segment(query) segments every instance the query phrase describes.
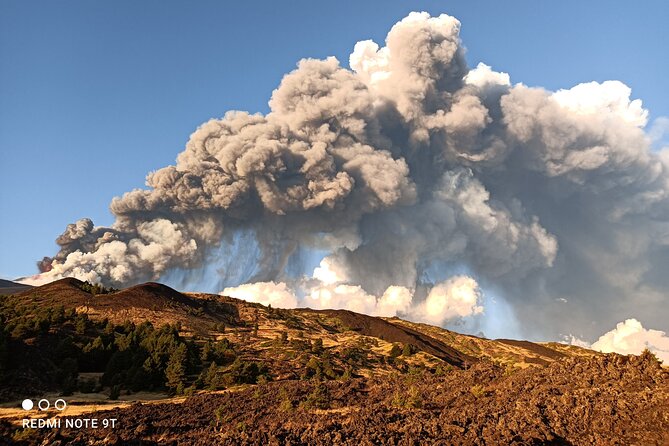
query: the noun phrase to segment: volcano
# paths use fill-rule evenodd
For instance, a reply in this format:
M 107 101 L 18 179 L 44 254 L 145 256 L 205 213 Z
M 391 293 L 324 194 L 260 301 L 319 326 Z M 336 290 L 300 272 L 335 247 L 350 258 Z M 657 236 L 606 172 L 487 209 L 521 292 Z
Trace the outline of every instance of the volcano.
M 341 444 L 368 443 L 395 444 L 408 439 L 414 443 L 489 444 L 666 444 L 669 440 L 669 373 L 649 351 L 639 356 L 605 354 L 570 345 L 505 339 L 492 340 L 395 318 L 374 317 L 344 310 L 282 309 L 213 294 L 180 292 L 159 283 L 147 283 L 120 290 L 96 289 L 79 280 L 68 278 L 0 297 L 4 353 L 0 393 L 4 408 L 0 408 L 0 436 L 15 439 L 6 444 L 132 444 Z M 24 413 L 15 409 L 26 396 L 37 398 L 57 392 L 66 396 L 68 409 L 51 417 L 108 417 L 120 420 L 117 429 L 73 429 L 26 431 L 19 426 Z M 175 362 L 184 367 L 179 373 L 173 373 Z

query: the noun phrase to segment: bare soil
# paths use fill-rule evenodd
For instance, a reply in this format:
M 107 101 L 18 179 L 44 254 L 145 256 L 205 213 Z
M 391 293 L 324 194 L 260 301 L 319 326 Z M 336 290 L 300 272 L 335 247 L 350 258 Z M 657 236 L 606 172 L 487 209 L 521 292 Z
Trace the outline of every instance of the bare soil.
M 652 356 L 628 357 L 611 354 L 596 357 L 560 359 L 545 367 L 533 367 L 511 372 L 488 361 L 481 361 L 466 370 L 454 369 L 441 377 L 429 373 L 320 383 L 299 381 L 273 382 L 237 391 L 193 396 L 180 403 L 138 404 L 97 413 L 99 417 L 117 418 L 120 422 L 116 429 L 36 431 L 26 440 L 7 444 L 92 445 L 96 444 L 119 445 L 272 445 L 416 445 L 431 444 L 456 445 L 669 445 L 669 374 Z M 320 407 L 311 407 L 304 403 L 312 400 L 317 388 L 325 395 Z M 15 428 L 5 423 L 0 430 L 6 439 L 15 434 Z

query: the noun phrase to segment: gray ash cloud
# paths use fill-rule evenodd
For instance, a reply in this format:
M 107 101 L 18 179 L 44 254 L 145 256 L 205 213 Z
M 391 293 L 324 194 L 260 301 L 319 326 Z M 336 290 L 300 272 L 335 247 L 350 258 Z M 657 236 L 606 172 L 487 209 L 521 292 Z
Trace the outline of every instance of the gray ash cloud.
M 669 252 L 669 153 L 653 151 L 644 129 L 648 115 L 624 84 L 615 81 L 585 84 L 557 92 L 510 83 L 508 76 L 483 65 L 469 69 L 459 35 L 460 23 L 452 17 L 413 13 L 390 29 L 384 48 L 368 40 L 356 44 L 347 70 L 335 59 L 301 61 L 272 94 L 267 115 L 235 111 L 203 124 L 193 134 L 175 164 L 148 174 L 146 189 L 130 191 L 110 203 L 116 222 L 110 227 L 96 227 L 86 218 L 72 225 L 56 240 L 61 249 L 55 257 L 40 262 L 42 274 L 31 280 L 38 282 L 71 275 L 117 287 L 158 278 L 173 270 L 202 270 L 213 249 L 241 230 L 254 232 L 260 251 L 254 281 L 283 280 L 290 257 L 301 248 L 328 251 L 330 262 L 345 273 L 347 281 L 379 296 L 390 284 L 417 289 L 431 267 L 465 267 L 481 284 L 493 284 L 529 328 L 555 336 L 558 330 L 590 336 L 633 314 L 651 325 L 667 326 L 667 303 Z M 567 312 L 570 320 L 556 320 Z

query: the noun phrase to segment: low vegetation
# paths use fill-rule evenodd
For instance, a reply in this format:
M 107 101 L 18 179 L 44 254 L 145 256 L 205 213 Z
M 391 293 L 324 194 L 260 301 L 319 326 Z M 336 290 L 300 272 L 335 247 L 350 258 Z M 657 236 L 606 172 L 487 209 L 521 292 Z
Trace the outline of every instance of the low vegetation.
M 9 296 L 0 300 L 0 389 L 10 390 L 27 375 L 33 375 L 34 391 L 47 390 L 58 390 L 65 396 L 77 391 L 88 393 L 109 389 L 110 398 L 115 399 L 123 392 L 164 391 L 174 394 L 182 394 L 187 389 L 220 389 L 230 385 L 253 383 L 261 376 L 267 373 L 267 368 L 262 364 L 240 358 L 234 345 L 226 339 L 216 341 L 182 336 L 177 325 L 168 324 L 157 328 L 148 322 L 137 324 L 129 322 L 117 326 L 106 320 L 92 320 L 85 314 L 62 306 L 36 307 L 17 297 Z M 99 375 L 99 379 L 79 378 L 81 373 Z M 47 373 L 38 373 L 41 368 Z

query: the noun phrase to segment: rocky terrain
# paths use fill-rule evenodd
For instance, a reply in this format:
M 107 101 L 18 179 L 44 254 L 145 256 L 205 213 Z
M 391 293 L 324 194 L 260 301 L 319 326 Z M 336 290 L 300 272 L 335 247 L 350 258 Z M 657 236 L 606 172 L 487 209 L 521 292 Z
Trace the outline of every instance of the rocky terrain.
M 79 331 L 68 320 L 36 333 L 16 337 L 16 323 L 8 337 L 9 348 L 30 352 L 19 364 L 5 359 L 13 387 L 23 386 L 24 392 L 58 391 L 58 381 L 46 379 L 49 370 L 33 373 L 36 366 L 47 368 L 58 360 L 49 356 L 47 339 L 65 334 L 93 338 L 99 320 L 112 325 L 149 321 L 154 325 L 175 324 L 181 340 L 204 359 L 182 376 L 182 386 L 176 390 L 155 389 L 176 395 L 161 402 L 146 401 L 119 380 L 123 400 L 137 402 L 108 410 L 99 410 L 113 389 L 100 382 L 94 394 L 101 399 L 94 416 L 118 419 L 115 429 L 21 429 L 18 415 L 0 415 L 0 444 L 41 445 L 151 445 L 274 444 L 503 445 L 669 445 L 669 372 L 649 352 L 639 356 L 605 355 L 565 344 L 486 339 L 393 318 L 377 318 L 340 310 L 280 310 L 216 295 L 181 293 L 159 284 L 147 284 L 119 291 L 89 292 L 89 287 L 71 278 L 20 292 L 11 297 L 0 297 L 6 305 L 28 305 L 20 311 L 23 322 L 46 305 L 63 305 L 77 318 L 86 313 L 89 322 Z M 223 343 L 234 360 L 226 361 L 204 354 L 204 344 Z M 0 389 L 8 408 L 17 404 L 5 380 Z M 240 365 L 256 364 L 252 379 L 239 379 Z M 125 339 L 120 325 L 106 336 Z M 83 394 L 76 392 L 67 397 L 74 408 Z M 222 379 L 210 382 L 211 369 Z M 43 361 L 28 360 L 41 355 Z

